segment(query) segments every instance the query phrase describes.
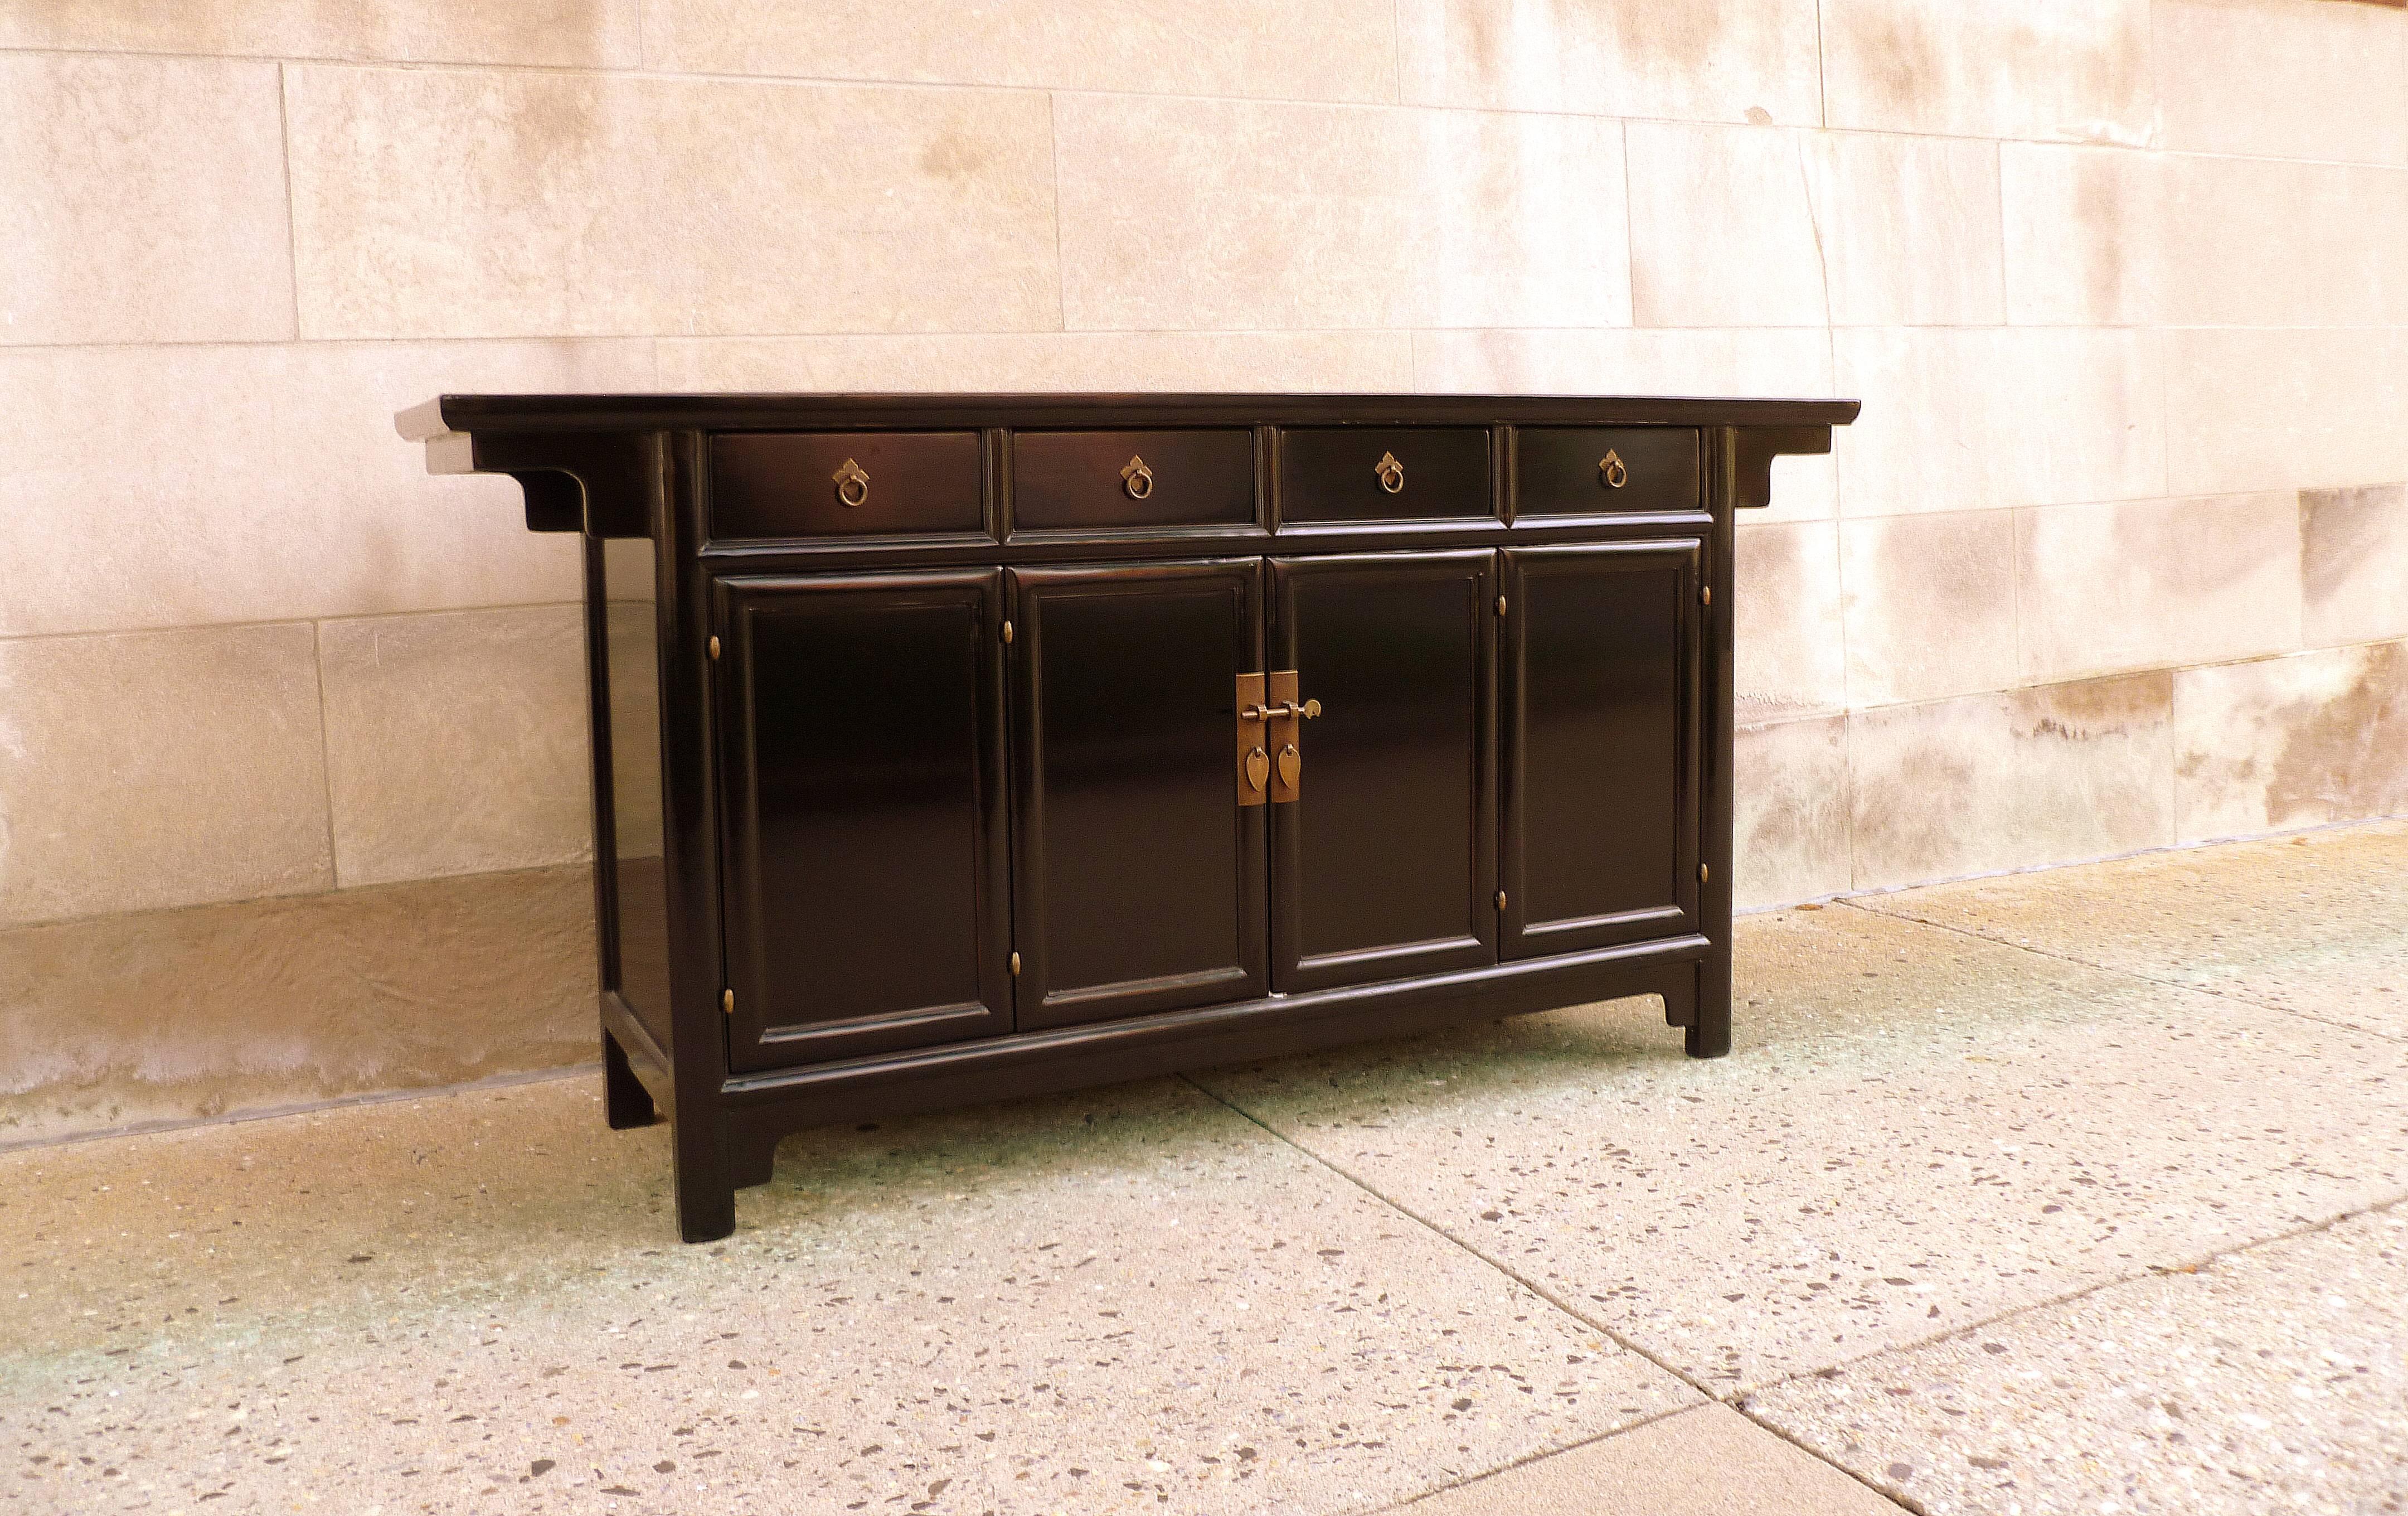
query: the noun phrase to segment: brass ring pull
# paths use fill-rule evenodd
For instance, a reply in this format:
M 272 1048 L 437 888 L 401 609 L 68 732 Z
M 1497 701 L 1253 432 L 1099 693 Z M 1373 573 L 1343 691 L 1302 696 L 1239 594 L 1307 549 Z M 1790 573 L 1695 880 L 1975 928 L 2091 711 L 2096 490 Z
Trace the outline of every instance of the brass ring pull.
M 1298 747 L 1292 743 L 1283 747 L 1276 760 L 1279 776 L 1283 787 L 1290 790 L 1296 789 L 1300 775 L 1301 758 Z
M 1610 450 L 1600 461 L 1599 468 L 1605 484 L 1610 488 L 1619 489 L 1627 484 L 1628 475 L 1626 466 L 1615 452 Z
M 866 504 L 869 491 L 869 475 L 853 459 L 848 458 L 832 476 L 839 503 L 848 508 L 858 508 Z
M 1140 455 L 1134 455 L 1121 471 L 1126 492 L 1132 499 L 1142 500 L 1150 497 L 1154 489 L 1154 474 Z
M 1270 759 L 1264 748 L 1258 745 L 1251 749 L 1244 758 L 1244 771 L 1249 793 L 1259 793 L 1266 787 L 1271 765 Z
M 1375 466 L 1375 472 L 1383 490 L 1392 495 L 1400 493 L 1404 485 L 1404 467 L 1394 455 L 1392 452 L 1383 452 L 1383 456 Z

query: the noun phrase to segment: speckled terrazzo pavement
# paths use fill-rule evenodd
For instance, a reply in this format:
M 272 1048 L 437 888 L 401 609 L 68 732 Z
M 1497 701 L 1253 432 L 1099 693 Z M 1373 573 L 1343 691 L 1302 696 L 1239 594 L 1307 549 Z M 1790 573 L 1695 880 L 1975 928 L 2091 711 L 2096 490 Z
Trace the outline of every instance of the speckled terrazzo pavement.
M 2403 1037 L 2408 1032 L 2408 821 L 2393 821 L 2056 871 L 2037 888 L 2028 875 L 1973 881 L 1859 900 L 1864 907 L 1957 929 L 2041 951 Z
M 2114 1285 L 1927 1346 L 1788 1383 L 1752 1400 L 1750 1408 L 1830 1450 L 1850 1468 L 1915 1489 L 1928 1511 L 2124 1510 L 2373 1512 L 2408 1510 L 2408 1218 L 2389 1210 L 2345 1220 L 2332 1228 L 2237 1252 L 2197 1268 Z
M 13 1275 L 25 1334 L 0 1379 L 0 1436 L 16 1454 L 12 1481 L 42 1509 L 693 1509 L 726 1498 L 771 1512 L 1363 1509 L 1700 1401 L 1696 1393 L 1178 1081 L 824 1136 L 747 1201 L 737 1237 L 695 1249 L 673 1241 L 659 1135 L 610 1136 L 583 1081 L 150 1138 L 139 1161 L 101 1143 L 15 1158 L 7 1229 L 46 1256 Z
M 2408 1510 L 2408 1251 L 2393 1205 L 2408 1192 L 2408 1031 L 2383 1014 L 2408 947 L 2408 830 L 2393 825 L 1917 891 L 1742 921 L 1739 1047 L 1731 1060 L 1692 1064 L 1646 1004 L 1594 1006 L 1312 1058 L 797 1137 L 722 1245 L 674 1242 L 663 1132 L 607 1133 L 588 1077 L 0 1155 L 0 1510 L 109 1511 L 1361 1511 L 1426 1496 L 1426 1512 L 1666 1512 L 1943 1511 Z

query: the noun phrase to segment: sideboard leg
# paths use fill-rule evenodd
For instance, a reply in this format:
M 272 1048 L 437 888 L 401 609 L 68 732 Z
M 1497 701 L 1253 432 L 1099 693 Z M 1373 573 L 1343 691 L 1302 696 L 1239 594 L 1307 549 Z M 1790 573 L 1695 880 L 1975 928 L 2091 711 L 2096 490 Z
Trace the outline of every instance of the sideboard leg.
M 689 1119 L 681 1116 L 674 1120 L 674 1183 L 681 1237 L 688 1244 L 714 1241 L 727 1236 L 734 1231 L 734 1177 L 728 1164 L 724 1118 L 713 1112 Z
M 1713 1058 L 1727 1055 L 1731 1049 L 1731 1009 L 1732 989 L 1731 963 L 1727 952 L 1701 961 L 1697 967 L 1696 1007 L 1684 1034 L 1686 1053 L 1692 1058 Z
M 606 1118 L 610 1130 L 624 1130 L 652 1125 L 657 1119 L 657 1111 L 649 1092 L 633 1070 L 618 1040 L 607 1030 L 601 1033 L 606 1090 Z

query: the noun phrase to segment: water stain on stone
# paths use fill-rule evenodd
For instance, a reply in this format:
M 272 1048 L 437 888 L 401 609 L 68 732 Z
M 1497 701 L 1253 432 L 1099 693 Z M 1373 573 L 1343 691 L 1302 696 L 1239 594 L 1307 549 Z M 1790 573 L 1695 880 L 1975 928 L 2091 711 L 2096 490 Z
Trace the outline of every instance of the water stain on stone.
M 2015 694 L 2017 737 L 2027 739 L 2046 737 L 2079 742 L 2094 741 L 2167 728 L 2172 719 L 2172 676 L 2169 671 L 2156 671 L 2131 675 L 2041 686 Z
M 1872 91 L 1872 103 L 1885 108 L 1859 112 L 1880 120 L 1918 114 L 1914 108 L 1946 74 L 1946 61 L 1938 41 L 1920 19 L 1894 17 L 1869 26 L 1864 42 L 1854 51 L 1870 65 L 1862 80 Z
M 986 168 L 994 160 L 994 152 L 974 138 L 957 134 L 947 134 L 929 143 L 921 153 L 917 165 L 923 172 L 939 179 L 960 180 L 968 178 Z
M 1754 0 L 1730 0 L 1667 6 L 1598 6 L 1595 0 L 1547 0 L 1545 4 L 1501 7 L 1483 4 L 1451 5 L 1441 45 L 1462 59 L 1461 76 L 1486 87 L 1474 93 L 1485 98 L 1516 82 L 1516 59 L 1537 59 L 1556 66 L 1577 58 L 1581 73 L 1613 79 L 1635 76 L 1677 81 L 1713 77 L 1718 65 L 1728 68 L 1730 19 L 1750 14 Z
M 2303 594 L 2310 608 L 2336 599 L 2361 573 L 2392 561 L 2392 556 L 2408 548 L 2408 485 L 2393 484 L 2299 491 Z
M 2064 106 L 2076 119 L 2042 123 L 2074 139 L 2126 141 L 2137 135 L 2126 123 L 2137 113 L 2146 84 L 2148 7 L 2128 5 L 2119 24 L 2087 35 L 2018 15 L 2015 7 L 1962 7 L 1965 15 L 1999 18 L 1992 25 L 1977 21 L 1942 30 L 1935 19 L 1958 7 L 1931 6 L 1908 16 L 1903 7 L 1861 27 L 1850 51 L 1860 66 L 1859 79 L 1871 98 L 1859 103 L 1859 115 L 1887 122 L 1930 123 L 1964 117 L 1987 118 L 1991 104 L 2041 112 L 2052 105 Z
M 2084 253 L 2087 286 L 2086 310 L 2097 319 L 2111 319 L 2124 310 L 2123 296 L 2128 273 L 2124 248 L 2128 240 L 2139 241 L 2140 229 L 2131 225 L 2126 186 L 2119 177 L 2126 165 L 2119 159 L 2084 161 L 2075 165 L 2075 226 Z
M 576 79 L 545 79 L 538 86 L 516 91 L 497 113 L 510 145 L 504 161 L 533 166 L 569 163 L 615 137 L 606 119 L 605 92 Z
M 1950 722 L 1945 729 L 1921 734 L 1884 756 L 1883 772 L 1852 774 L 1851 826 L 1856 887 L 1911 882 L 1968 871 L 1979 839 L 1972 837 L 1969 813 L 1985 777 L 1978 755 L 1968 750 L 1963 727 Z
M 2144 574 L 2178 604 L 2191 606 L 2278 568 L 2287 578 L 2288 539 L 2295 528 L 2287 519 L 2277 523 L 2266 497 L 2246 497 L 2233 499 L 2179 501 L 2169 510 L 2150 508 L 2118 511 L 2112 518 L 2105 565 L 2125 575 Z M 2176 662 L 2197 657 L 2199 650 L 2176 648 Z M 2284 541 L 2269 541 L 2269 527 Z
M 2266 813 L 2270 826 L 2358 818 L 2408 812 L 2408 644 L 2391 643 L 2365 648 L 2357 655 L 2358 667 L 2348 686 L 2338 695 L 2310 708 L 2304 719 L 2283 742 L 2267 782 Z
M 1755 888 L 1775 883 L 1784 892 L 1803 885 L 1816 889 L 1847 884 L 1847 788 L 1844 779 L 1844 717 L 1784 724 L 1743 741 L 1739 754 L 1739 784 L 1746 802 L 1740 808 L 1742 874 L 1756 874 Z

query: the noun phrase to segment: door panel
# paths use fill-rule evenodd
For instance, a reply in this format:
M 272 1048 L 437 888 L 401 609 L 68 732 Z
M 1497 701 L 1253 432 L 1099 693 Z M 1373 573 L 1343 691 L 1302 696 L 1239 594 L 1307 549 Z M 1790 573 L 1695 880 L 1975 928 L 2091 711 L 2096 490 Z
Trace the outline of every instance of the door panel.
M 1495 963 L 1497 938 L 1493 701 L 1494 554 L 1484 551 L 1367 555 L 1272 561 L 1272 667 L 1297 671 L 1299 697 L 1321 701 L 1320 716 L 1301 723 L 1298 797 L 1271 806 L 1274 976 L 1280 990 L 1312 989 Z
M 1011 570 L 1015 944 L 1023 961 L 1014 994 L 1022 1029 L 1066 1025 L 1258 996 L 1267 985 L 1265 806 L 1239 804 L 1240 770 L 1232 756 L 1237 675 L 1261 670 L 1259 559 Z
M 1008 851 L 1005 835 L 1000 569 L 726 581 L 717 586 L 725 857 L 731 1064 L 742 1070 L 789 1065 L 1000 1032 L 1010 1029 Z
M 1644 541 L 1504 552 L 1504 592 L 1509 603 L 1503 643 L 1503 957 L 1512 959 L 1585 949 L 1696 931 L 1698 922 L 1698 843 L 1693 822 L 1698 779 L 1699 543 Z

